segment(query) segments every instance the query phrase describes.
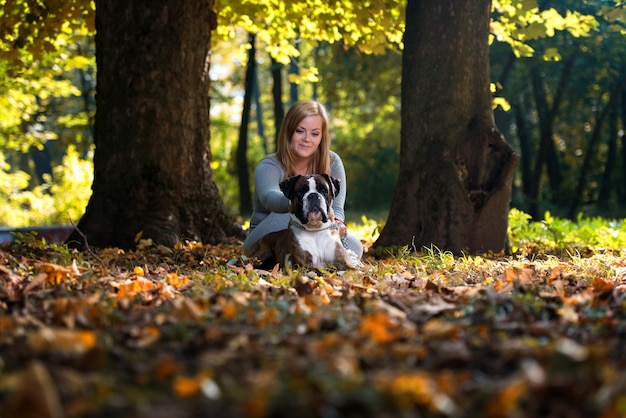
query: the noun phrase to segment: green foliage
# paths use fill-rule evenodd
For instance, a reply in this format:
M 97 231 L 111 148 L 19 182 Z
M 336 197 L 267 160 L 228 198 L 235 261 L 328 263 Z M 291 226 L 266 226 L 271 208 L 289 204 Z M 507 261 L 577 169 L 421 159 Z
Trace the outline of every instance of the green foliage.
M 211 142 L 215 179 L 224 200 L 231 209 L 238 207 L 238 193 L 233 158 L 240 118 L 237 97 L 240 93 L 245 61 L 246 43 L 239 37 L 248 31 L 256 34 L 258 43 L 259 83 L 264 122 L 272 119 L 268 53 L 284 64 L 297 57 L 301 73 L 291 76 L 290 81 L 299 83 L 301 98 L 312 97 L 314 86 L 320 100 L 329 105 L 334 121 L 333 147 L 343 156 L 348 172 L 348 210 L 383 209 L 389 207 L 397 173 L 399 134 L 399 87 L 405 0 L 382 2 L 325 2 L 318 0 L 290 2 L 256 0 L 245 2 L 218 0 L 215 5 L 219 25 L 214 37 L 211 64 L 216 67 L 219 53 L 223 56 L 218 66 L 227 73 L 212 84 Z M 84 95 L 93 100 L 94 89 L 83 91 L 79 78 L 89 70 L 94 71 L 93 44 L 95 2 L 85 0 L 73 0 L 65 2 L 37 2 L 17 0 L 0 5 L 0 121 L 0 144 L 13 171 L 12 180 L 6 180 L 8 169 L 4 169 L 1 194 L 24 193 L 34 177 L 25 152 L 53 139 L 57 145 L 52 160 L 53 165 L 59 165 L 67 144 L 74 144 L 84 158 L 90 145 L 89 127 L 94 115 L 94 108 L 80 108 Z M 580 151 L 584 149 L 588 129 L 594 123 L 591 108 L 604 104 L 613 81 L 623 70 L 624 7 L 621 1 L 566 1 L 550 3 L 548 9 L 539 9 L 537 0 L 499 0 L 493 2 L 492 39 L 508 43 L 519 57 L 535 53 L 537 58 L 553 60 L 541 68 L 548 90 L 554 90 L 559 72 L 554 65 L 565 55 L 579 54 L 581 64 L 576 64 L 574 94 L 564 100 L 566 117 L 557 118 L 560 129 L 555 139 L 559 144 L 564 165 L 575 174 L 580 168 Z M 495 102 L 505 107 L 514 98 L 522 97 L 528 100 L 528 68 L 536 63 L 530 60 L 517 60 L 513 79 Z M 251 133 L 249 149 L 250 172 L 264 153 L 264 138 Z M 602 166 L 599 156 L 589 194 L 593 195 Z M 563 184 L 570 189 L 575 177 L 567 172 Z M 75 189 L 70 187 L 63 191 L 70 202 L 81 200 L 68 195 Z M 551 239 L 562 242 L 568 237 L 556 234 Z M 235 52 L 234 44 L 242 46 L 238 61 Z M 535 119 L 533 108 L 522 110 Z M 54 183 L 48 183 L 40 189 L 50 191 Z M 274 132 L 266 128 L 266 136 L 271 138 Z M 4 206 L 17 206 L 7 200 Z
M 383 53 L 390 47 L 397 47 L 401 45 L 405 22 L 404 14 L 405 8 L 405 0 L 394 0 L 382 2 L 368 1 L 359 2 L 349 1 L 326 2 L 322 0 L 278 1 L 255 0 L 244 2 L 224 0 L 217 0 L 214 8 L 218 16 L 218 25 L 217 34 L 219 39 L 232 39 L 234 35 L 234 28 L 238 27 L 256 35 L 257 39 L 265 45 L 265 51 L 282 64 L 289 64 L 291 57 L 298 57 L 300 53 L 296 45 L 302 39 L 314 42 L 340 43 L 358 48 L 366 53 Z
M 61 165 L 54 168 L 53 179 L 48 176 L 47 182 L 32 189 L 26 189 L 31 177 L 23 171 L 9 172 L 10 167 L 3 160 L 0 172 L 0 224 L 18 227 L 38 225 L 67 224 L 70 220 L 76 222 L 83 214 L 91 193 L 91 185 L 93 178 L 93 166 L 90 160 L 82 160 L 74 147 L 70 147 Z
M 590 32 L 597 28 L 598 23 L 595 17 L 579 11 L 567 10 L 564 14 L 553 8 L 540 10 L 536 0 L 494 0 L 493 5 L 494 16 L 491 23 L 492 37 L 491 41 L 496 40 L 509 44 L 517 57 L 528 57 L 534 54 L 535 50 L 529 41 L 554 36 L 556 31 L 566 31 L 575 37 L 588 36 Z M 557 52 L 552 51 L 552 56 Z
M 37 61 L 50 52 L 58 50 L 65 40 L 74 36 L 79 36 L 95 32 L 95 2 L 91 0 L 51 1 L 45 1 L 14 0 L 2 2 L 0 9 L 0 19 L 3 23 L 0 27 L 0 58 L 10 60 L 14 60 L 23 52 L 29 53 L 31 61 Z
M 575 222 L 567 219 L 554 217 L 547 211 L 542 221 L 531 221 L 531 216 L 517 209 L 512 209 L 509 214 L 509 233 L 511 248 L 514 253 L 522 252 L 531 253 L 540 248 L 544 251 L 550 251 L 558 249 L 569 251 L 600 251 L 604 250 L 615 251 L 621 251 L 626 245 L 626 223 L 622 220 L 613 220 L 597 217 L 585 218 L 581 213 Z

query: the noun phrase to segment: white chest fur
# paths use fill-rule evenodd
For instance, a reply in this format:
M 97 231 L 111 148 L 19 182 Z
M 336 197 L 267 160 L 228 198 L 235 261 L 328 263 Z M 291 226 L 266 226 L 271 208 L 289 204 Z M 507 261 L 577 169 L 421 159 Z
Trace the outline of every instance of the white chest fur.
M 299 246 L 304 250 L 310 253 L 312 258 L 312 267 L 317 268 L 324 268 L 335 264 L 335 260 L 337 248 L 342 245 L 337 231 L 329 229 L 310 231 L 291 226 L 292 231 Z

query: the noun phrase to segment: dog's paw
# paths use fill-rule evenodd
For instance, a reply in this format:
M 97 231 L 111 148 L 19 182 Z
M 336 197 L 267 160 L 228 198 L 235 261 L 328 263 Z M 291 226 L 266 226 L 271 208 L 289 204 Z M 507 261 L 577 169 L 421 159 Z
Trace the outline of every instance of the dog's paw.
M 348 256 L 348 259 L 352 265 L 356 268 L 360 268 L 364 266 L 364 265 L 357 254 L 353 251 L 350 249 L 345 248 L 345 250 Z

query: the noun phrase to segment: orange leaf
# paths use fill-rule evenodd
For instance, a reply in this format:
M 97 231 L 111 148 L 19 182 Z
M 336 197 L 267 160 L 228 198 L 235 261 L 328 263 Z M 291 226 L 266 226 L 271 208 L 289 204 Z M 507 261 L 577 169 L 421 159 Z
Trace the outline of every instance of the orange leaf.
M 601 278 L 595 277 L 592 282 L 592 286 L 595 293 L 602 293 L 611 292 L 614 288 L 614 283 L 605 281 Z
M 91 331 L 76 331 L 64 329 L 46 328 L 42 328 L 29 336 L 29 341 L 30 345 L 35 352 L 55 351 L 70 354 L 82 354 L 90 349 L 94 348 L 97 342 L 97 336 L 95 332 Z
M 45 277 L 45 282 L 47 286 L 54 286 L 58 285 L 62 283 L 69 278 L 71 278 L 75 273 L 72 269 L 54 264 L 48 263 L 41 263 L 38 277 Z
M 189 398 L 199 394 L 205 381 L 210 380 L 212 374 L 206 371 L 202 371 L 191 377 L 181 376 L 176 377 L 173 384 L 174 392 L 181 398 Z
M 149 291 L 155 288 L 155 284 L 151 281 L 142 277 L 138 277 L 134 279 L 129 279 L 119 282 L 115 281 L 111 281 L 110 285 L 114 287 L 118 290 L 118 298 L 123 299 L 121 298 L 132 297 L 139 293 Z
M 507 283 L 511 283 L 519 277 L 518 273 L 515 269 L 511 268 L 507 268 L 505 271 L 505 278 Z
M 217 300 L 221 308 L 223 318 L 228 319 L 233 319 L 238 315 L 239 311 L 237 304 L 231 299 L 228 299 L 221 297 Z
M 166 357 L 158 362 L 155 367 L 154 374 L 155 378 L 157 382 L 162 382 L 172 377 L 175 373 L 179 371 L 182 367 L 181 363 L 173 357 Z
M 144 328 L 139 336 L 135 342 L 135 346 L 141 348 L 147 347 L 152 345 L 158 341 L 161 336 L 161 332 L 157 327 L 153 326 L 149 326 Z
M 394 395 L 408 396 L 415 402 L 422 404 L 427 404 L 436 392 L 436 389 L 433 380 L 425 374 L 417 373 L 412 374 L 402 374 L 397 376 L 390 382 L 389 389 Z
M 521 379 L 516 379 L 506 384 L 495 396 L 491 398 L 491 402 L 487 406 L 485 416 L 492 418 L 507 417 L 515 415 L 514 411 L 519 408 L 521 397 L 527 392 L 527 384 Z
M 205 310 L 192 300 L 184 297 L 180 297 L 173 300 L 173 307 L 172 316 L 179 320 L 200 320 L 204 319 L 205 315 Z
M 399 337 L 398 324 L 383 312 L 379 311 L 363 316 L 359 329 L 359 332 L 368 336 L 372 340 L 378 343 L 386 343 L 394 341 Z
M 197 377 L 186 377 L 180 376 L 175 379 L 174 384 L 174 390 L 177 396 L 181 398 L 187 398 L 192 397 L 198 394 L 200 390 L 201 383 Z
M 7 331 L 11 332 L 14 330 L 16 321 L 15 320 L 12 316 L 5 315 L 1 315 L 0 318 L 0 332 L 4 332 Z
M 274 307 L 270 308 L 266 308 L 261 312 L 260 317 L 258 321 L 258 325 L 262 328 L 266 328 L 267 326 L 280 323 L 280 314 L 278 309 Z
M 433 340 L 452 339 L 456 339 L 460 338 L 461 334 L 461 330 L 459 326 L 455 324 L 443 321 L 438 319 L 432 319 L 427 322 L 423 327 L 422 331 L 425 341 Z

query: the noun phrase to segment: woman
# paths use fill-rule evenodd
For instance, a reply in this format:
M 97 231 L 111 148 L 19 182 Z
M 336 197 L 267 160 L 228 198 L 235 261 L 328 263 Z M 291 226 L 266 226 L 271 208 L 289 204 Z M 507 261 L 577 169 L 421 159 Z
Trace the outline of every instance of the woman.
M 340 189 L 332 204 L 344 246 L 355 253 L 359 260 L 364 250 L 361 243 L 356 237 L 347 234 L 345 223 L 344 205 L 346 194 L 346 179 L 344 166 L 339 156 L 330 150 L 329 117 L 325 107 L 316 101 L 299 101 L 288 110 L 280 130 L 276 153 L 267 155 L 259 163 L 254 172 L 254 209 L 250 221 L 249 233 L 244 242 L 243 249 L 246 255 L 253 244 L 265 235 L 277 231 L 287 229 L 290 218 L 288 211 L 289 201 L 280 189 L 279 184 L 285 178 L 300 174 L 328 174 L 340 180 Z

